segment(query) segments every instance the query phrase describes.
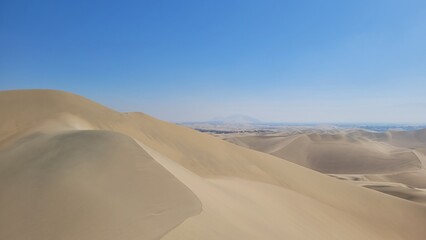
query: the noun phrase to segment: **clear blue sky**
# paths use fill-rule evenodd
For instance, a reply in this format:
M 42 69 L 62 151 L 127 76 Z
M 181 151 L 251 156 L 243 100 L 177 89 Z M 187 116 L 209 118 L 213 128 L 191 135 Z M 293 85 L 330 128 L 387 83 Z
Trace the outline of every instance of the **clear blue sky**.
M 165 120 L 176 121 L 195 121 L 233 114 L 245 114 L 267 121 L 302 122 L 393 122 L 426 123 L 426 1 L 393 0 L 313 1 L 224 0 L 164 1 L 118 1 L 62 0 L 43 1 L 0 0 L 0 89 L 44 88 L 65 90 L 80 94 L 121 111 L 142 111 Z

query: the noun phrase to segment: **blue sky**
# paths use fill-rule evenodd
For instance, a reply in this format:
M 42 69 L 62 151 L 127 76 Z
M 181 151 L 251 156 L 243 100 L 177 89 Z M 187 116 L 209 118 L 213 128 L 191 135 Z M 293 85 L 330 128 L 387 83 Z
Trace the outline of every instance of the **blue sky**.
M 120 111 L 141 111 L 168 121 L 196 121 L 234 114 L 246 114 L 266 121 L 289 122 L 371 122 L 426 123 L 426 1 L 385 0 L 329 1 L 287 1 L 251 0 L 137 1 L 63 1 L 59 0 L 43 1 L 0 0 L 0 89 L 44 88 L 65 90 L 80 94 Z

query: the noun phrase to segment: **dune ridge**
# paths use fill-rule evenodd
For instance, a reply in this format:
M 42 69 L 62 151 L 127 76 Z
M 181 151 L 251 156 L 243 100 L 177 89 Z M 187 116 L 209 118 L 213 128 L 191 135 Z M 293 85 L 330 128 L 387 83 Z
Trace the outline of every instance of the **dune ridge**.
M 390 131 L 383 133 L 370 132 L 362 130 L 339 130 L 333 129 L 332 131 L 314 130 L 303 132 L 287 131 L 270 134 L 226 137 L 225 140 L 235 144 L 273 155 L 294 163 L 329 175 L 338 179 L 344 180 L 402 198 L 424 204 L 426 200 L 426 178 L 424 154 L 422 150 L 426 144 L 425 129 L 410 131 Z
M 306 239 L 423 239 L 426 234 L 426 208 L 421 204 L 388 195 L 333 178 L 274 156 L 234 145 L 212 136 L 156 119 L 141 113 L 119 113 L 79 96 L 66 92 L 47 90 L 0 91 L 0 176 L 1 180 L 0 191 L 0 238 L 13 239 L 75 239 Z M 410 155 L 406 169 L 418 169 L 418 162 Z

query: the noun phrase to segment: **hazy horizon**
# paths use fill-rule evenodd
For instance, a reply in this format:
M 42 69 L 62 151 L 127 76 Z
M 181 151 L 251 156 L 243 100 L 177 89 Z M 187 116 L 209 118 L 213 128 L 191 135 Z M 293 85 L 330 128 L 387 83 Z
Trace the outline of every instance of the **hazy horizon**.
M 260 125 L 264 124 L 269 125 L 267 124 L 287 125 L 291 126 L 292 125 L 331 125 L 340 126 L 349 125 L 347 126 L 353 125 L 358 126 L 362 125 L 381 126 L 401 125 L 402 126 L 426 126 L 426 122 L 412 123 L 414 122 L 353 122 L 355 121 L 349 122 L 316 122 L 300 121 L 296 122 L 276 121 L 264 121 L 261 119 L 254 118 L 251 116 L 240 114 L 233 114 L 233 115 L 214 117 L 216 118 L 193 121 L 180 121 L 174 122 L 179 124 L 202 123 L 219 123 L 221 122 L 226 123 L 230 123 L 230 122 L 222 119 L 231 118 L 234 116 L 245 117 L 254 119 L 259 122 L 249 123 L 252 124 L 260 124 Z M 231 121 L 234 123 L 242 123 L 237 121 Z
M 119 111 L 141 111 L 164 120 L 176 122 L 205 121 L 222 116 L 243 114 L 268 122 L 333 123 L 393 123 L 426 124 L 426 49 L 423 44 L 426 40 L 426 3 L 422 1 L 397 2 L 381 1 L 205 1 L 136 1 L 99 3 L 82 1 L 65 2 L 59 1 L 44 1 L 30 2 L 5 0 L 0 3 L 0 90 L 42 88 L 63 90 L 82 95 Z

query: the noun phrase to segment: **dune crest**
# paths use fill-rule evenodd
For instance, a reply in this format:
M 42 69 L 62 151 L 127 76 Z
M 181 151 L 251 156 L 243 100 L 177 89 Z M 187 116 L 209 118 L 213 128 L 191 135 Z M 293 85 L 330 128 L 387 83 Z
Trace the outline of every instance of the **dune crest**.
M 77 95 L 58 91 L 44 90 L 0 91 L 0 239 L 221 239 L 423 239 L 426 234 L 426 208 L 422 205 L 336 179 L 268 154 L 237 146 L 212 136 L 156 119 L 141 113 L 119 113 Z M 407 169 L 417 169 L 418 161 L 410 160 Z M 279 144 L 272 149 L 281 149 Z
M 346 180 L 356 184 L 362 186 L 405 199 L 426 204 L 426 172 L 425 157 L 422 146 L 426 146 L 425 129 L 410 131 L 391 131 L 383 133 L 371 132 L 360 130 L 335 130 L 329 131 L 318 129 L 312 129 L 305 132 L 287 131 L 270 134 L 225 137 L 225 140 L 235 144 L 273 155 L 311 169 L 324 173 L 341 180 Z

